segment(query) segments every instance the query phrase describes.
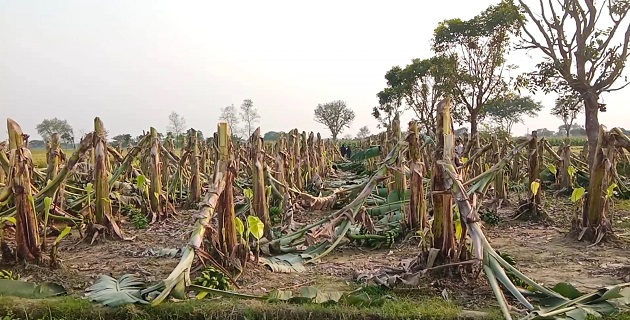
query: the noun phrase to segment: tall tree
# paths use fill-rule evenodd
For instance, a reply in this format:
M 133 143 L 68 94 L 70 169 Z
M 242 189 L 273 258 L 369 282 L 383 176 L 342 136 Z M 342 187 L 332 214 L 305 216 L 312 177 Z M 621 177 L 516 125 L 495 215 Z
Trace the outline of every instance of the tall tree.
M 452 95 L 454 84 L 454 77 L 449 76 L 456 73 L 456 60 L 452 58 L 443 55 L 430 58 L 431 59 L 413 59 L 411 64 L 408 65 L 403 69 L 397 66 L 388 71 L 385 76 L 388 86 L 380 95 L 392 94 L 400 99 L 405 101 L 407 107 L 415 113 L 424 130 L 431 132 L 435 131 L 435 115 L 437 103 L 446 97 Z
M 169 116 L 169 126 L 168 124 L 167 130 L 173 132 L 175 136 L 178 136 L 182 134 L 185 130 L 186 122 L 184 117 L 173 111 Z
M 239 118 L 235 107 L 233 104 L 227 106 L 223 108 L 221 108 L 221 114 L 219 118 L 221 120 L 227 122 L 229 126 L 233 136 L 238 136 L 240 131 L 239 126 Z
M 386 88 L 377 94 L 379 101 L 379 105 L 373 108 L 372 115 L 378 122 L 378 128 L 384 128 L 389 129 L 391 125 L 394 118 L 402 113 L 401 107 L 402 103 L 402 97 L 395 89 L 391 88 Z
M 242 104 L 240 108 L 241 110 L 239 115 L 242 122 L 243 120 L 245 133 L 247 134 L 247 137 L 251 136 L 255 129 L 255 124 L 259 121 L 260 117 L 257 110 L 254 106 L 252 100 L 248 99 L 245 99 Z
M 508 90 L 508 84 L 505 78 L 505 70 L 515 68 L 505 64 L 510 45 L 510 36 L 518 32 L 522 17 L 514 3 L 509 0 L 503 0 L 497 5 L 492 5 L 478 15 L 469 20 L 452 19 L 441 22 L 434 31 L 433 50 L 437 53 L 457 60 L 456 72 L 451 74 L 454 80 L 454 99 L 458 104 L 462 104 L 467 111 L 471 135 L 475 135 L 478 130 L 478 122 L 485 106 L 488 102 L 498 98 Z
M 537 65 L 537 71 L 531 73 L 533 85 L 542 87 L 546 92 L 565 92 L 574 91 L 579 93 L 584 102 L 585 124 L 589 147 L 589 163 L 593 163 L 599 130 L 598 112 L 605 111 L 605 106 L 598 101 L 602 93 L 618 90 L 626 86 L 628 82 L 618 87 L 612 87 L 621 75 L 629 54 L 630 36 L 630 23 L 624 22 L 630 8 L 628 0 L 604 0 L 600 1 L 590 0 L 540 1 L 536 12 L 522 0 L 518 0 L 528 18 L 528 24 L 524 24 L 522 29 L 523 49 L 534 49 L 543 54 L 544 61 Z M 600 21 L 601 17 L 609 21 Z M 620 36 L 618 30 L 625 33 Z
M 183 146 L 183 134 L 185 130 L 186 124 L 185 118 L 177 113 L 173 111 L 169 116 L 169 124 L 167 130 L 173 133 L 175 138 L 176 145 L 180 147 Z
M 554 132 L 545 128 L 541 128 L 536 130 L 538 136 L 541 137 L 549 137 L 554 135 Z
M 561 96 L 557 99 L 551 113 L 563 121 L 564 129 L 564 133 L 566 134 L 566 138 L 570 136 L 571 129 L 576 118 L 583 108 L 583 104 L 581 98 L 578 96 L 580 95 L 572 94 Z
M 130 145 L 132 141 L 132 137 L 131 134 L 120 134 L 118 135 L 117 135 L 112 138 L 112 142 L 115 144 L 119 144 L 125 147 Z
M 333 140 L 336 141 L 339 134 L 352 123 L 355 117 L 355 112 L 348 108 L 345 101 L 339 100 L 334 101 L 323 104 L 318 104 L 314 112 L 314 119 L 315 121 L 324 125 L 330 130 Z
M 61 120 L 57 118 L 51 119 L 44 119 L 41 123 L 36 126 L 36 130 L 43 140 L 49 141 L 52 134 L 57 133 L 59 134 L 62 141 L 67 144 L 74 144 L 74 132 L 72 126 L 65 120 Z
M 512 93 L 500 97 L 487 103 L 483 110 L 483 115 L 488 117 L 499 125 L 502 130 L 510 134 L 514 124 L 523 122 L 523 117 L 525 116 L 534 117 L 543 107 L 541 103 L 533 100 L 531 97 L 527 96 L 523 97 Z
M 363 139 L 368 137 L 369 135 L 370 137 L 370 131 L 367 126 L 364 126 L 360 128 L 358 133 L 357 136 L 358 139 Z

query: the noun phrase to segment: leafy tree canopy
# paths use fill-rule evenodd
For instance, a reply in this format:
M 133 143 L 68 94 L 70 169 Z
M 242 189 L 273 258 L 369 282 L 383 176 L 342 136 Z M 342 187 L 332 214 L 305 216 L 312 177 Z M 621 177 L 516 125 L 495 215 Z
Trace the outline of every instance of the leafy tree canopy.
M 57 118 L 51 119 L 45 119 L 35 127 L 38 133 L 45 141 L 49 141 L 50 137 L 55 133 L 58 133 L 63 143 L 70 144 L 74 144 L 74 132 L 72 126 L 65 120 L 61 120 Z
M 319 104 L 314 111 L 314 119 L 315 121 L 324 125 L 330 130 L 333 140 L 337 140 L 337 136 L 346 128 L 350 126 L 355 117 L 355 113 L 347 107 L 345 101 L 337 100 L 323 104 Z
M 519 96 L 515 94 L 507 94 L 491 101 L 482 109 L 482 116 L 486 116 L 498 124 L 506 132 L 510 133 L 514 124 L 523 122 L 523 117 L 526 116 L 532 117 L 537 115 L 537 114 L 543 107 L 541 103 L 533 100 L 530 96 Z

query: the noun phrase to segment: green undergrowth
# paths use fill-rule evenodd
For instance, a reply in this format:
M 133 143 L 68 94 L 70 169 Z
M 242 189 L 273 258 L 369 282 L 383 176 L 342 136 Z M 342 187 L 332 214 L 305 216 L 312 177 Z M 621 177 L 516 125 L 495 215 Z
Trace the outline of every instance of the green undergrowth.
M 91 303 L 87 300 L 75 297 L 64 297 L 32 300 L 12 297 L 0 297 L 0 320 L 32 320 L 36 319 L 47 320 L 81 320 L 104 319 L 131 320 L 223 319 L 227 320 L 288 319 L 296 320 L 307 319 L 341 319 L 345 320 L 362 319 L 390 319 L 394 320 L 403 319 L 501 319 L 500 314 L 491 310 L 486 317 L 480 317 L 469 314 L 464 315 L 460 307 L 451 302 L 439 298 L 431 297 L 397 298 L 386 302 L 380 307 L 354 307 L 343 305 L 330 305 L 274 303 L 247 300 L 217 299 L 192 300 L 164 303 L 154 307 L 143 305 L 129 305 L 118 308 L 110 308 Z M 382 294 L 377 290 L 373 290 L 372 295 Z
M 364 320 L 459 319 L 503 319 L 498 311 L 489 311 L 486 317 L 476 313 L 462 313 L 461 309 L 452 303 L 437 298 L 411 299 L 399 299 L 385 303 L 381 308 L 361 308 L 333 305 L 317 305 L 313 304 L 297 305 L 282 303 L 268 303 L 257 301 L 218 299 L 194 300 L 164 303 L 154 307 L 139 305 L 133 305 L 117 308 L 106 308 L 76 297 L 68 297 L 41 299 L 27 299 L 8 297 L 0 297 L 0 320 L 100 320 L 105 319 L 128 320 L 194 320 L 198 319 L 235 320 L 259 320 L 287 319 L 298 320 L 307 319 L 348 320 Z M 599 318 L 607 319 L 630 320 L 630 312 L 612 317 Z

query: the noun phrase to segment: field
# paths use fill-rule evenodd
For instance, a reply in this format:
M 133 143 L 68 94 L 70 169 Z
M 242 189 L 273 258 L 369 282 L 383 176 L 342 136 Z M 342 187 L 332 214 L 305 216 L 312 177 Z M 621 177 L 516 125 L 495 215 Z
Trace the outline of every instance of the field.
M 34 186 L 32 208 L 40 229 L 46 228 L 48 237 L 40 237 L 37 250 L 15 247 L 21 222 L 6 220 L 16 213 L 28 214 L 28 206 L 14 207 L 21 194 L 15 193 L 0 208 L 3 226 L 3 260 L 0 269 L 20 275 L 20 281 L 34 284 L 53 283 L 64 288 L 63 298 L 43 293 L 38 296 L 0 288 L 0 319 L 95 319 L 105 317 L 124 319 L 303 319 L 321 317 L 336 319 L 410 319 L 503 318 L 501 306 L 491 285 L 467 247 L 455 248 L 457 255 L 425 237 L 437 237 L 443 212 L 429 191 L 441 189 L 428 180 L 437 169 L 431 166 L 420 187 L 424 192 L 418 199 L 430 209 L 419 216 L 429 219 L 428 232 L 406 231 L 410 211 L 419 204 L 409 200 L 418 193 L 412 152 L 403 154 L 400 141 L 356 141 L 358 151 L 352 160 L 343 159 L 335 145 L 297 131 L 269 147 L 250 142 L 240 145 L 208 145 L 189 137 L 186 147 L 177 151 L 169 141 L 158 141 L 153 129 L 130 153 L 118 153 L 113 146 L 105 147 L 96 138 L 75 150 L 64 150 L 68 157 L 55 168 L 61 182 L 55 190 L 65 189 L 63 206 L 45 209 L 45 199 L 56 197 L 45 188 L 47 160 L 45 150 L 31 150 L 35 173 L 31 178 Z M 532 164 L 510 160 L 510 165 L 523 167 L 516 180 L 506 181 L 507 191 L 501 205 L 496 207 L 497 190 L 478 192 L 480 227 L 493 250 L 512 257 L 516 268 L 539 284 L 553 289 L 557 283 L 569 283 L 583 294 L 630 281 L 630 202 L 621 194 L 615 198 L 608 214 L 615 235 L 596 245 L 576 239 L 572 225 L 578 204 L 556 186 L 560 179 L 547 179 L 551 162 L 546 154 L 539 171 L 542 181 L 539 201 L 529 195 L 527 170 Z M 471 155 L 460 174 L 468 179 L 484 174 L 509 179 L 512 170 L 474 165 L 478 162 L 500 164 L 490 153 L 476 157 Z M 110 300 L 89 296 L 92 301 L 85 300 L 86 289 L 96 284 L 104 285 L 102 274 L 120 280 L 123 275 L 133 275 L 143 289 L 132 286 L 124 290 L 122 282 L 105 290 Z M 453 244 L 474 241 L 458 234 L 466 208 L 460 206 L 443 225 L 452 230 Z M 515 214 L 523 209 L 523 201 L 536 201 L 548 219 L 524 219 Z M 220 271 L 222 282 L 201 285 L 197 279 L 206 268 L 202 263 Z M 411 134 L 407 140 L 409 150 L 417 150 L 428 162 L 434 147 L 419 145 Z M 508 291 L 504 290 L 514 316 L 525 312 Z M 4 250 L 6 244 L 29 261 L 16 263 Z M 94 161 L 94 166 L 79 167 L 66 173 L 63 167 Z M 35 257 L 42 242 L 49 244 L 38 261 Z M 211 291 L 204 300 L 193 299 L 206 288 Z M 428 265 L 431 252 L 438 252 L 434 268 Z M 180 288 L 186 272 L 190 272 L 191 282 Z M 579 157 L 580 147 L 571 146 L 572 155 Z M 239 163 L 224 160 L 239 153 Z M 226 246 L 232 233 L 236 246 Z M 102 130 L 97 126 L 92 134 L 99 136 Z M 219 285 L 232 282 L 227 291 Z M 66 236 L 56 237 L 65 230 L 71 230 Z M 467 228 L 475 228 L 474 222 L 466 222 Z M 245 224 L 239 232 L 237 220 Z M 509 279 L 516 285 L 519 277 Z M 162 285 L 155 291 L 151 284 Z M 274 161 L 286 156 L 285 162 Z M 571 184 L 578 188 L 579 179 Z

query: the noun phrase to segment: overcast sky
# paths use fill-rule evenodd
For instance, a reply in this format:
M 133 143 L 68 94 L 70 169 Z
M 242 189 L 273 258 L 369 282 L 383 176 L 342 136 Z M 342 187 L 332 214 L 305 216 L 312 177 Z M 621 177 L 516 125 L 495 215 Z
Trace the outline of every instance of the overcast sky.
M 261 114 L 261 131 L 287 131 L 293 128 L 330 135 L 325 127 L 313 121 L 313 110 L 317 104 L 339 99 L 345 100 L 357 115 L 351 128 L 342 134 L 354 134 L 365 124 L 375 133 L 377 123 L 370 113 L 377 102 L 376 93 L 385 87 L 384 73 L 395 65 L 404 66 L 414 58 L 431 57 L 430 40 L 437 22 L 449 18 L 470 18 L 496 1 L 488 0 L 443 0 L 435 2 L 388 0 L 384 1 L 227 1 L 90 1 L 86 0 L 68 1 L 0 1 L 0 116 L 16 119 L 26 133 L 36 136 L 35 126 L 45 118 L 65 118 L 75 129 L 75 134 L 90 131 L 95 116 L 101 117 L 111 136 L 121 133 L 137 135 L 151 126 L 165 132 L 171 110 L 184 116 L 188 125 L 209 134 L 215 131 L 221 107 L 231 104 L 240 105 L 243 99 L 252 99 Z M 627 105 L 629 89 L 601 97 L 609 109 L 599 117 L 605 125 L 630 127 Z M 561 121 L 548 114 L 556 96 L 537 95 L 547 108 L 537 117 L 514 127 L 514 134 L 545 127 L 555 130 Z M 519 54 L 512 54 L 509 60 L 524 69 L 533 68 L 536 62 Z M 0 139 L 6 138 L 6 128 L 3 119 Z M 404 124 L 412 116 L 408 112 Z M 577 122 L 583 123 L 582 114 Z

